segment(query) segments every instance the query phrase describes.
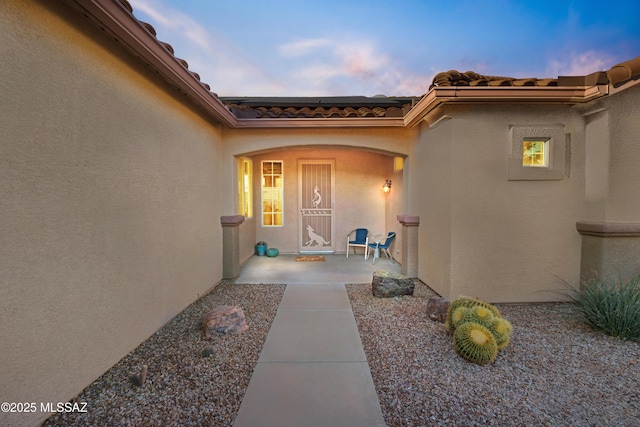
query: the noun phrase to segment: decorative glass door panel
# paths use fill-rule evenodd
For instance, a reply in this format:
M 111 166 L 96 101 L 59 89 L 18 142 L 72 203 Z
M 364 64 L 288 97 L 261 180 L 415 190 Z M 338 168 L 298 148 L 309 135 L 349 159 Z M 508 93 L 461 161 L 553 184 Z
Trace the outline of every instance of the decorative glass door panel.
M 333 222 L 335 189 L 334 180 L 334 174 L 335 164 L 334 160 L 299 160 L 299 204 L 300 208 L 299 249 L 300 253 L 309 252 L 317 253 L 322 252 L 331 253 L 335 251 L 334 220 Z

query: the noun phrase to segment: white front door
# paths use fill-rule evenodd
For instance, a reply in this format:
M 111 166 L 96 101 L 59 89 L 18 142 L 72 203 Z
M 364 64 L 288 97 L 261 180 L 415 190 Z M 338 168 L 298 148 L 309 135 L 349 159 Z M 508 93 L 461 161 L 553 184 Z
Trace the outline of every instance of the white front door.
M 299 252 L 304 253 L 331 253 L 335 251 L 334 220 L 333 222 L 335 185 L 334 178 L 335 160 L 299 160 L 298 164 L 299 174 L 299 181 L 298 185 L 300 214 L 299 222 L 300 226 L 299 233 Z

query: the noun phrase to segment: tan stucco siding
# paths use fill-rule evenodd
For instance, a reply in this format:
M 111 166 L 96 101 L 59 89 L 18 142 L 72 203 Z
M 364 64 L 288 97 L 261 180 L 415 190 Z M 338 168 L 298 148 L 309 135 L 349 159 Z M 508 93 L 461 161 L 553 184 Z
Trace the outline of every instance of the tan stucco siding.
M 636 159 L 640 159 L 640 104 L 638 100 L 640 93 L 640 84 L 620 93 L 614 94 L 603 102 L 609 118 L 610 167 L 609 186 L 609 192 L 606 213 L 606 221 L 613 222 L 640 222 L 640 163 Z
M 220 131 L 172 95 L 171 90 L 122 52 L 120 48 L 74 13 L 53 2 L 27 2 L 10 0 L 0 4 L 0 48 L 3 64 L 0 71 L 3 101 L 0 105 L 1 140 L 0 145 L 0 343 L 0 395 L 5 402 L 55 402 L 68 400 L 221 279 L 222 274 L 219 187 L 217 176 L 220 164 Z M 0 414 L 1 425 L 30 425 L 47 415 L 39 414 Z
M 451 178 L 452 168 L 451 137 L 452 129 L 448 121 L 432 129 L 423 129 L 423 133 L 415 147 L 415 151 L 409 161 L 409 183 L 406 195 L 409 204 L 408 213 L 420 216 L 419 235 L 419 278 L 437 292 L 443 295 L 448 295 L 451 277 L 451 196 L 452 182 Z
M 478 296 L 496 302 L 558 300 L 558 295 L 548 291 L 560 288 L 557 276 L 572 282 L 579 277 L 580 255 L 580 237 L 575 228 L 575 222 L 582 216 L 584 187 L 583 135 L 580 116 L 563 107 L 525 107 L 483 106 L 478 108 L 463 107 L 449 108 L 448 113 L 454 118 L 433 129 L 424 129 L 419 143 L 434 147 L 423 151 L 431 152 L 431 156 L 423 155 L 417 159 L 423 169 L 444 168 L 438 172 L 427 172 L 425 176 L 440 182 L 424 183 L 430 191 L 421 202 L 421 248 L 426 247 L 426 256 L 438 259 L 438 263 L 428 261 L 421 271 L 428 283 L 451 298 L 461 294 Z M 554 181 L 511 181 L 507 179 L 507 159 L 512 144 L 509 131 L 509 125 L 542 125 L 563 123 L 567 132 L 572 132 L 570 176 Z M 448 284 L 446 274 L 448 269 L 450 273 Z M 417 192 L 408 196 L 418 198 Z
M 614 229 L 640 223 L 640 200 L 637 196 L 640 192 L 640 139 L 640 107 L 637 101 L 640 90 L 640 86 L 636 85 L 619 93 L 615 93 L 595 104 L 586 106 L 580 110 L 585 114 L 586 128 L 586 157 L 585 214 L 582 220 L 606 226 L 605 229 Z M 618 235 L 614 233 L 606 233 L 597 236 L 586 234 L 582 236 L 582 277 L 588 280 L 596 274 L 602 277 L 611 274 L 629 278 L 640 273 L 640 238 L 636 235 Z

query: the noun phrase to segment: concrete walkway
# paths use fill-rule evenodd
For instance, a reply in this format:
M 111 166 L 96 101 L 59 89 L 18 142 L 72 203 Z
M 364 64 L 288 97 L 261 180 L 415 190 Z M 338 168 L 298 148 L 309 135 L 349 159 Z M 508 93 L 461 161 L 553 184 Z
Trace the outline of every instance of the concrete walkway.
M 234 423 L 235 427 L 274 426 L 282 427 L 293 426 L 327 427 L 331 426 L 368 427 L 385 425 L 381 410 L 345 287 L 345 283 L 363 283 L 352 281 L 333 283 L 334 275 L 323 276 L 325 283 L 309 284 L 288 284 Z M 342 261 L 337 254 L 326 258 L 344 266 L 352 262 L 361 275 L 357 260 Z M 295 265 L 291 268 L 316 268 L 318 263 L 295 263 L 310 265 L 301 266 Z M 384 264 L 375 267 L 394 270 L 397 264 Z M 277 261 L 283 263 L 288 261 L 284 258 Z M 322 276 L 317 276 L 318 282 L 323 280 Z M 371 280 L 371 271 L 366 280 Z M 332 269 L 333 274 L 341 274 Z M 299 278 L 300 270 L 295 276 Z M 359 263 L 364 264 L 361 257 Z

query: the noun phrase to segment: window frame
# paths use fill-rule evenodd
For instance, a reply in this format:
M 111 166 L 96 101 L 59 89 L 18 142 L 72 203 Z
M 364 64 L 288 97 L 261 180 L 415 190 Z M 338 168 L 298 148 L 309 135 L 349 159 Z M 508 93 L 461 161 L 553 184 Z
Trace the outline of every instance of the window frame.
M 508 161 L 507 179 L 511 181 L 534 180 L 561 180 L 569 176 L 570 156 L 570 134 L 566 134 L 564 125 L 556 124 L 552 125 L 533 125 L 526 126 L 510 125 L 510 150 Z M 546 166 L 528 166 L 523 164 L 524 145 L 525 141 L 547 141 L 546 151 L 547 155 Z
M 253 194 L 253 163 L 251 159 L 244 157 L 240 157 L 238 160 L 238 210 L 239 214 L 244 216 L 248 219 L 254 217 Z
M 284 227 L 284 161 L 280 160 L 262 160 L 261 164 L 261 227 Z M 265 164 L 269 163 L 274 164 L 280 163 L 280 174 L 273 173 L 273 166 L 272 169 L 272 173 L 265 173 Z M 280 211 L 275 208 L 269 211 L 265 211 L 265 201 L 275 201 L 280 203 Z M 280 180 L 280 186 L 266 186 L 267 180 L 266 178 L 271 178 L 271 183 L 276 183 L 279 176 Z M 270 215 L 272 220 L 270 224 L 265 224 L 265 215 Z M 270 197 L 264 198 L 268 191 L 265 189 L 270 189 L 269 192 L 275 195 L 279 197 Z M 279 214 L 280 218 L 280 223 L 278 224 L 276 219 Z
M 523 148 L 522 165 L 523 167 L 544 168 L 549 168 L 549 152 L 550 140 L 545 138 L 523 138 Z M 540 142 L 542 145 L 542 150 L 531 151 L 531 154 L 528 155 L 525 148 L 527 144 L 539 144 Z M 533 158 L 529 164 L 525 163 L 525 158 L 528 156 L 532 158 L 535 156 L 539 156 L 542 155 L 542 162 L 539 164 L 534 164 Z

